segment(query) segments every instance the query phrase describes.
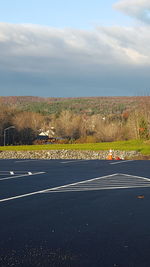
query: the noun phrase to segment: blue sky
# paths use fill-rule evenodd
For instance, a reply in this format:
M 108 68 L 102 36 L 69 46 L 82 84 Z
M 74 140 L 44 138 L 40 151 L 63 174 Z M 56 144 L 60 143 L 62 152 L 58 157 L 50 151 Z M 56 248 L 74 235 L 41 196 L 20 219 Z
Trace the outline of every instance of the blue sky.
M 6 0 L 1 2 L 0 17 L 2 22 L 17 23 L 30 23 L 49 26 L 54 27 L 71 27 L 82 29 L 89 29 L 96 25 L 102 24 L 103 25 L 109 25 L 116 24 L 125 25 L 129 23 L 127 16 L 121 14 L 111 6 L 117 1 L 111 0 L 106 1 L 102 0 L 65 0 L 17 0 L 9 1 L 11 0 Z
M 78 0 L 74 1 L 68 0 L 57 0 L 53 1 L 49 0 L 12 0 L 14 1 L 6 0 L 1 2 L 0 15 L 0 81 L 0 95 L 28 95 L 56 97 L 100 96 L 123 95 L 133 95 L 148 94 L 150 91 L 150 54 L 149 50 L 150 36 L 150 4 L 149 0 L 122 0 L 118 1 L 110 0 L 105 1 L 101 0 Z

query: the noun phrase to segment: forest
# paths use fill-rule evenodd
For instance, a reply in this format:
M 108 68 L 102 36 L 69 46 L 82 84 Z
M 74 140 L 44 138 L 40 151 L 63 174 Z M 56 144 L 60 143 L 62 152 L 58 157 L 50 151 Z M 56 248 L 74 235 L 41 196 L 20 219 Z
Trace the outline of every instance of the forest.
M 136 139 L 150 139 L 150 96 L 122 97 L 98 97 L 76 98 L 47 98 L 27 96 L 25 97 L 11 96 L 9 97 L 0 97 L 0 145 L 18 145 L 37 144 L 43 142 L 50 142 L 53 140 L 58 143 L 90 143 L 125 140 Z M 45 141 L 39 140 L 39 134 L 42 132 L 49 132 L 49 138 Z

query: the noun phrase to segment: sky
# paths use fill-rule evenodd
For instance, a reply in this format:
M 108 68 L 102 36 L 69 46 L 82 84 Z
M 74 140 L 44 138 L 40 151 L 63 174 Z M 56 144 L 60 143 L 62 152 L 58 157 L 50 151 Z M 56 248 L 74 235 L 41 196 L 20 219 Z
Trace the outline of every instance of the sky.
M 0 96 L 27 95 L 47 97 L 75 97 L 98 96 L 127 96 L 150 95 L 150 0 L 109 0 L 105 1 L 101 0 L 38 0 L 6 0 L 1 2 L 0 15 Z

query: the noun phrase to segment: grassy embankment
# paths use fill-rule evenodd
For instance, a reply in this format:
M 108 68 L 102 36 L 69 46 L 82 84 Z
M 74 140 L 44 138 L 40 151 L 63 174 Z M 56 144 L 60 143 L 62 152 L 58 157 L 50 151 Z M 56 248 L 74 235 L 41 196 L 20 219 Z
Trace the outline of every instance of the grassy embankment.
M 107 150 L 111 149 L 116 150 L 121 150 L 130 151 L 132 150 L 137 151 L 144 155 L 150 155 L 150 141 L 135 140 L 131 140 L 129 141 L 124 141 L 110 142 L 96 143 L 76 144 L 62 144 L 36 145 L 16 146 L 1 146 L 0 149 L 2 151 L 7 151 L 5 150 L 14 151 L 23 151 L 42 150 L 59 150 L 63 149 L 68 150 L 91 150 L 95 151 L 102 150 Z

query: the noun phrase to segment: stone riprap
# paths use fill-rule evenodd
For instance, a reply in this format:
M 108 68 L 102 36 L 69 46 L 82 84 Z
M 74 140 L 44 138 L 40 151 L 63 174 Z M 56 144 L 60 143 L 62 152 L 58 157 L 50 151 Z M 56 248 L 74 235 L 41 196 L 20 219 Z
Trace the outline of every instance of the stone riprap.
M 91 160 L 94 159 L 106 159 L 109 153 L 109 151 L 87 151 L 67 150 L 39 150 L 37 151 L 0 151 L 0 159 L 87 159 Z M 122 159 L 129 159 L 140 155 L 140 153 L 136 151 L 127 151 L 113 150 L 112 153 L 113 158 L 119 157 Z

